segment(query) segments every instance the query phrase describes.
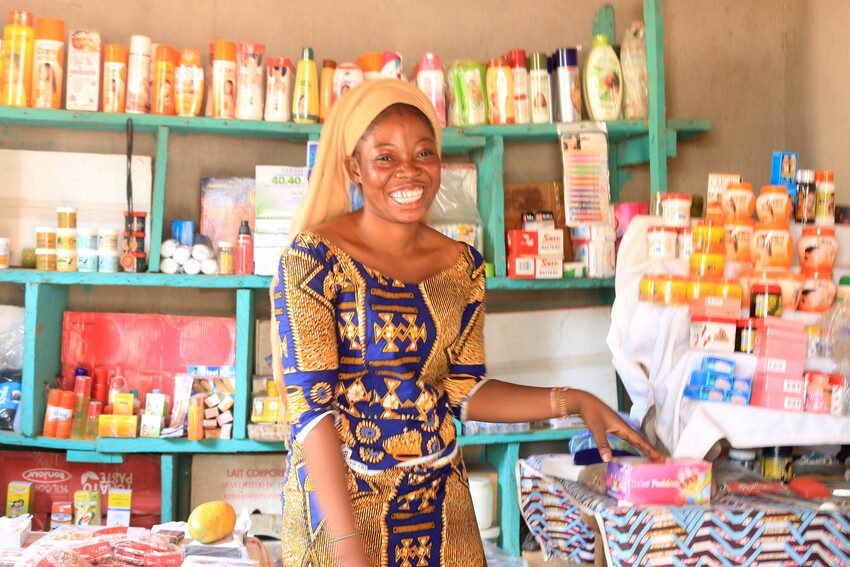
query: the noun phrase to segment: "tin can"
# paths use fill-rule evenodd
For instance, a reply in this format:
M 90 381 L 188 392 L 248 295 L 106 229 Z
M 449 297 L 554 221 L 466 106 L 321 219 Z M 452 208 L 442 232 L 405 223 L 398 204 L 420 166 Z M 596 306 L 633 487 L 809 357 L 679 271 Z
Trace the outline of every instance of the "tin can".
M 99 260 L 98 251 L 94 249 L 78 249 L 77 254 L 77 271 L 82 272 L 97 272 Z
M 779 481 L 787 483 L 792 479 L 793 473 L 792 455 L 793 447 L 771 447 L 762 450 L 762 475 L 765 479 L 770 480 Z
M 145 232 L 134 232 L 130 233 L 125 231 L 123 234 L 122 249 L 123 252 L 144 252 L 145 248 Z
M 58 207 L 57 210 L 58 228 L 71 229 L 75 229 L 77 224 L 77 209 L 73 207 Z
M 73 272 L 77 270 L 77 254 L 76 249 L 70 250 L 60 249 L 56 251 L 56 270 L 60 272 Z
M 57 247 L 59 250 L 76 251 L 77 247 L 77 230 L 74 228 L 60 228 L 56 230 L 57 240 Z
M 56 229 L 49 227 L 38 227 L 36 230 L 36 238 L 37 242 L 36 247 L 40 249 L 55 249 L 57 244 L 56 241 L 57 238 Z
M 193 245 L 194 237 L 194 222 L 186 220 L 173 220 L 172 225 L 171 238 L 178 241 L 179 243 L 190 247 Z
M 125 220 L 125 231 L 130 232 L 145 232 L 146 228 L 146 220 L 147 212 L 134 212 L 131 214 L 125 210 L 124 214 Z
M 99 250 L 98 255 L 98 271 L 104 273 L 114 273 L 118 271 L 119 263 L 119 256 L 117 251 L 109 251 Z
M 112 251 L 117 252 L 118 248 L 118 241 L 119 231 L 116 229 L 98 229 L 97 234 L 97 249 L 100 251 Z
M 44 271 L 56 271 L 57 267 L 57 257 L 56 250 L 52 248 L 38 248 L 35 250 L 36 262 L 36 269 Z
M 77 246 L 78 252 L 82 250 L 91 250 L 96 248 L 96 232 L 94 229 L 86 228 L 79 228 L 77 231 Z
M 782 290 L 780 285 L 759 283 L 751 285 L 750 318 L 779 317 L 782 315 Z
M 124 272 L 133 273 L 141 273 L 147 271 L 147 255 L 143 252 L 128 252 L 121 255 L 120 260 L 121 267 Z

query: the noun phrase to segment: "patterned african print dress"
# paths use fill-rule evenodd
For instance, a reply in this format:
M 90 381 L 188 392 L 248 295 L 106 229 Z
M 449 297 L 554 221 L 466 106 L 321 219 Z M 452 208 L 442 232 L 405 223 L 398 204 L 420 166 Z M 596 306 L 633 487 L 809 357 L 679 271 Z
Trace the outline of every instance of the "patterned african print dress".
M 446 566 L 459 567 L 486 565 L 469 492 L 467 474 L 458 449 L 453 417 L 464 418 L 466 401 L 485 378 L 483 332 L 485 282 L 483 260 L 476 250 L 468 247 L 454 265 L 416 285 L 390 279 L 356 261 L 319 235 L 302 231 L 282 256 L 280 270 L 273 284 L 274 309 L 284 373 L 291 441 L 283 494 L 283 553 L 285 566 L 328 566 L 339 565 L 305 465 L 302 442 L 313 426 L 328 414 L 334 415 L 348 469 L 348 486 L 358 530 L 371 562 L 382 567 Z

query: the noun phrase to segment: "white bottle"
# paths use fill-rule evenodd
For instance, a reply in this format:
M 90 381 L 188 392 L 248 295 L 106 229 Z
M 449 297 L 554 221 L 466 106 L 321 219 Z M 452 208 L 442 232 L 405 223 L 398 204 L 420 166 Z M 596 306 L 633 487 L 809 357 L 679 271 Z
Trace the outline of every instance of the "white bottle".
M 415 81 L 417 86 L 429 99 L 432 103 L 436 111 L 441 125 L 445 127 L 446 123 L 445 90 L 445 79 L 440 58 L 438 54 L 432 53 L 423 54 L 415 71 Z
M 148 36 L 135 35 L 130 38 L 130 47 L 128 61 L 126 95 L 125 112 L 129 113 L 144 114 L 150 111 L 150 75 L 151 61 L 150 56 L 151 40 Z
M 514 116 L 514 122 L 518 124 L 527 124 L 531 122 L 531 117 L 529 101 L 529 75 L 526 66 L 526 55 L 524 50 L 516 49 L 512 49 L 507 56 L 509 65 L 511 69 L 513 82 Z
M 573 48 L 562 48 L 557 50 L 553 56 L 554 60 L 553 64 L 555 68 L 553 72 L 556 78 L 558 96 L 556 106 L 558 110 L 557 122 L 566 123 L 581 121 L 581 86 L 577 58 L 577 50 Z
M 265 121 L 280 122 L 288 122 L 291 118 L 293 71 L 289 58 L 279 57 L 268 57 L 267 69 L 266 94 L 264 117 Z
M 552 123 L 552 111 L 551 107 L 552 101 L 550 78 L 548 71 L 547 60 L 545 53 L 539 52 L 528 55 L 529 87 L 529 99 L 531 114 L 531 122 L 537 124 Z
M 620 115 L 622 100 L 622 73 L 620 64 L 615 52 L 609 44 L 608 36 L 604 34 L 598 34 L 593 37 L 593 46 L 588 57 L 584 74 L 584 82 L 585 100 L 589 116 L 592 120 L 601 121 L 617 120 Z

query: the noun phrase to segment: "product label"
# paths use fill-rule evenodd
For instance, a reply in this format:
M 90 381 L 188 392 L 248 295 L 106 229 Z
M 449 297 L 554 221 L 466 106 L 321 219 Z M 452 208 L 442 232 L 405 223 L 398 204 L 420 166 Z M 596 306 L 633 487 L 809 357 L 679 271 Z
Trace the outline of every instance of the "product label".
M 799 411 L 802 407 L 802 398 L 785 398 L 784 406 L 786 410 Z
M 47 417 L 49 421 L 58 421 L 67 420 L 72 418 L 73 410 L 60 407 L 56 406 L 48 406 L 47 411 Z
M 518 68 L 512 68 L 513 84 L 513 91 L 515 122 L 519 124 L 526 124 L 530 122 L 531 118 L 528 91 L 529 85 L 527 69 L 520 67 Z
M 581 120 L 581 88 L 579 78 L 578 67 L 562 67 L 557 70 L 559 99 L 559 122 L 573 122 Z
M 22 384 L 19 382 L 7 382 L 3 383 L 0 383 L 0 410 L 7 409 L 16 410 L 18 409 L 21 397 Z
M 816 203 L 815 222 L 820 225 L 833 225 L 835 214 L 835 187 L 830 183 L 822 183 L 817 186 L 816 197 Z
M 292 73 L 288 67 L 284 66 L 273 66 L 269 65 L 266 86 L 265 115 L 265 120 L 270 121 L 288 121 L 291 116 L 291 95 Z
M 589 112 L 594 120 L 615 120 L 619 115 L 621 100 L 621 69 L 612 48 L 608 47 L 600 50 L 598 56 L 594 58 L 591 52 L 591 61 L 587 75 L 587 91 Z M 594 53 L 598 48 L 594 48 Z
M 771 358 L 767 360 L 766 367 L 768 372 L 784 373 L 786 369 L 787 364 L 785 360 L 781 359 L 775 359 Z M 795 390 L 789 388 L 789 382 L 786 382 L 785 387 L 785 391 L 799 391 L 799 387 Z
M 551 121 L 550 88 L 548 71 L 543 70 L 534 70 L 529 73 L 529 90 L 531 114 L 532 123 L 547 123 Z
M 101 51 L 101 38 L 99 33 L 90 31 L 74 30 L 69 35 L 69 47 L 68 51 L 66 109 L 71 110 L 97 111 L 98 107 L 100 91 Z
M 198 116 L 200 113 L 203 96 L 204 75 L 202 66 L 189 66 L 181 65 L 176 68 L 175 73 L 175 87 L 176 111 L 179 116 Z
M 213 80 L 212 87 L 213 117 L 222 118 L 234 118 L 235 114 L 236 80 L 236 63 L 231 61 L 217 60 L 213 62 Z
M 783 384 L 783 392 L 791 394 L 802 394 L 802 381 L 796 380 L 786 380 Z M 785 366 L 784 361 L 777 361 L 772 359 L 773 362 L 781 362 L 781 365 L 777 364 L 776 366 L 781 366 L 782 370 L 776 370 L 779 372 L 784 372 Z M 795 398 L 786 398 L 786 406 L 789 404 L 789 400 L 794 403 Z M 770 371 L 770 360 L 768 366 Z M 800 400 L 796 400 L 798 404 Z
M 129 58 L 129 63 L 127 73 L 126 98 L 125 112 L 146 113 L 150 110 L 150 76 L 151 64 L 149 54 L 131 54 Z
M 61 108 L 61 99 L 63 75 L 64 53 L 64 45 L 61 41 L 47 40 L 36 40 L 33 56 L 32 107 L 37 108 L 51 108 L 56 109 Z

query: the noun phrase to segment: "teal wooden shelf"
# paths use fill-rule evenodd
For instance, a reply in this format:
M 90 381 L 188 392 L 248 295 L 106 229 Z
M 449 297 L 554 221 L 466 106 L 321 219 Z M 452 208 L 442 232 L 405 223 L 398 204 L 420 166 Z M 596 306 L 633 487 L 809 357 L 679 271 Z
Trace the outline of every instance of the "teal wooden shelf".
M 24 269 L 0 270 L 0 282 L 69 285 L 121 286 L 174 287 L 210 289 L 268 289 L 271 284 L 271 277 L 251 275 L 245 276 L 219 276 L 149 273 L 93 273 L 71 272 L 48 272 Z M 614 287 L 614 279 L 577 278 L 571 279 L 540 280 L 517 279 L 505 277 L 491 277 L 487 279 L 487 290 L 544 290 L 605 289 Z
M 461 435 L 457 438 L 459 446 L 475 446 L 520 443 L 561 440 L 569 440 L 581 429 L 541 429 L 525 432 L 515 433 L 493 434 Z
M 96 451 L 103 453 L 117 453 L 121 454 L 140 453 L 157 453 L 162 454 L 185 453 L 244 453 L 267 452 L 284 452 L 284 446 L 282 442 L 263 442 L 246 439 L 237 439 L 223 440 L 211 439 L 194 441 L 184 438 L 98 438 L 96 444 Z
M 179 135 L 209 135 L 305 142 L 320 137 L 321 124 L 303 124 L 197 117 L 191 118 L 145 114 L 118 114 L 98 112 L 83 112 L 60 110 L 0 107 L 0 124 L 8 126 L 47 127 L 77 130 L 112 131 L 124 131 L 127 119 L 132 119 L 135 132 L 156 134 L 161 127 L 168 128 L 171 133 Z M 447 128 L 443 130 L 443 151 L 449 153 L 465 153 L 484 146 L 485 138 L 478 136 L 466 136 L 459 129 Z
M 488 137 L 493 136 L 502 136 L 506 141 L 519 142 L 552 142 L 558 139 L 557 124 L 529 124 L 521 125 L 486 125 L 463 128 L 464 134 Z M 606 122 L 610 142 L 619 142 L 629 139 L 648 135 L 649 129 L 646 122 L 637 120 L 618 120 Z M 676 133 L 679 139 L 687 139 L 710 131 L 711 125 L 708 120 L 690 119 L 670 119 L 667 123 L 667 129 Z
M 489 291 L 496 290 L 566 290 L 589 289 L 614 289 L 614 278 L 583 278 L 561 279 L 542 279 L 536 280 L 522 279 L 518 279 L 506 277 L 489 277 L 487 280 L 487 288 Z
M 0 282 L 71 285 L 171 287 L 223 289 L 267 289 L 271 281 L 270 277 L 250 275 L 246 276 L 218 276 L 152 273 L 110 273 L 52 272 L 24 269 L 0 270 Z
M 29 437 L 6 431 L 0 431 L 0 445 L 35 447 L 46 449 L 76 450 L 79 451 L 95 451 L 95 442 L 69 439 L 61 439 L 41 436 Z

